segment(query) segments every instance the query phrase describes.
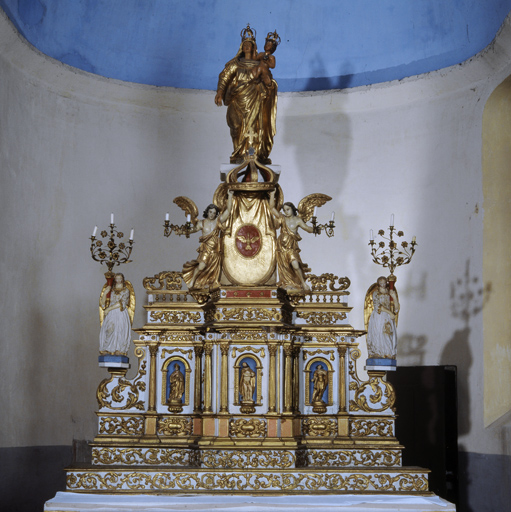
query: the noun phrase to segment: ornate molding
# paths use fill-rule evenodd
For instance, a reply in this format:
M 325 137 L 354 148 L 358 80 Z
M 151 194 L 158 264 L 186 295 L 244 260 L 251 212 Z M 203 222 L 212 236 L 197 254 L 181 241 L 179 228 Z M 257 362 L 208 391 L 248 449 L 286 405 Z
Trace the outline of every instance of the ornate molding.
M 164 418 L 159 418 L 158 423 L 157 431 L 159 435 L 176 436 L 185 436 L 192 435 L 193 427 L 192 419 L 185 417 L 166 417 Z
M 155 311 L 151 311 L 150 315 L 150 319 L 155 322 L 166 323 L 170 324 L 187 323 L 199 323 L 201 320 L 201 313 L 197 312 L 185 311 L 164 311 L 159 310 Z
M 307 418 L 302 420 L 302 432 L 304 436 L 323 437 L 332 437 L 336 435 L 337 431 L 337 422 L 335 419 L 319 418 Z
M 142 417 L 124 416 L 99 416 L 99 435 L 139 435 L 143 434 L 144 421 Z
M 320 311 L 308 312 L 302 311 L 297 313 L 297 317 L 303 319 L 308 324 L 317 326 L 324 325 L 331 325 L 341 321 L 347 318 L 346 312 L 328 312 Z
M 267 426 L 265 420 L 254 418 L 249 419 L 231 419 L 229 423 L 229 436 L 232 437 L 257 438 L 262 437 L 266 437 L 267 433 Z
M 364 419 L 350 419 L 350 435 L 354 437 L 365 437 L 369 436 L 382 437 L 394 437 L 394 420 L 388 419 L 378 419 L 374 420 L 370 419 Z

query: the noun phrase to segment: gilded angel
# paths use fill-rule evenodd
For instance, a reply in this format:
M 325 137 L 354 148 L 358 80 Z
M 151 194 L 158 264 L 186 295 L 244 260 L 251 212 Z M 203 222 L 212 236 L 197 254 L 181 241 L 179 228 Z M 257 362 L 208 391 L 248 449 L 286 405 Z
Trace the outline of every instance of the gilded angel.
M 100 330 L 100 355 L 106 354 L 127 355 L 131 341 L 132 333 L 131 328 L 134 316 L 135 306 L 135 296 L 132 284 L 124 279 L 123 273 L 118 273 L 114 276 L 112 284 L 106 283 L 103 287 L 101 295 L 99 308 L 101 329 Z
M 221 268 L 221 243 L 220 236 L 223 228 L 222 226 L 228 218 L 232 208 L 232 201 L 233 191 L 228 191 L 226 209 L 221 213 L 217 204 L 211 204 L 203 211 L 203 220 L 198 220 L 198 210 L 193 201 L 185 197 L 179 197 L 174 200 L 190 217 L 192 225 L 191 233 L 201 231 L 202 235 L 199 240 L 200 245 L 197 251 L 199 255 L 197 259 L 185 263 L 183 267 L 183 278 L 189 289 L 212 289 L 219 286 L 219 280 Z
M 302 199 L 297 208 L 290 201 L 283 204 L 281 214 L 275 206 L 275 194 L 273 190 L 270 194 L 270 208 L 276 223 L 276 228 L 280 227 L 280 234 L 277 240 L 277 260 L 279 279 L 278 286 L 290 291 L 309 291 L 310 287 L 305 283 L 305 274 L 311 270 L 301 260 L 298 242 L 302 240 L 297 230 L 300 228 L 309 233 L 314 233 L 314 228 L 306 223 L 311 218 L 315 207 L 325 204 L 331 198 L 324 194 L 311 194 Z
M 381 276 L 377 280 L 369 289 L 366 295 L 364 306 L 365 325 L 367 330 L 367 340 L 368 354 L 369 358 L 380 359 L 396 359 L 397 353 L 397 325 L 399 309 L 400 307 L 396 289 L 390 289 L 388 280 L 385 276 Z

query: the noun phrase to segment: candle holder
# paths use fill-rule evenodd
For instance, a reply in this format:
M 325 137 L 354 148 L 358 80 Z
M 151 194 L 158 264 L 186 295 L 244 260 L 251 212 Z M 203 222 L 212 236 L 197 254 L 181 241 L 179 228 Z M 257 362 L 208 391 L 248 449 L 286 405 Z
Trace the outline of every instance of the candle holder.
M 389 268 L 391 276 L 394 276 L 394 270 L 399 266 L 410 263 L 414 253 L 417 244 L 414 236 L 411 242 L 402 241 L 399 249 L 398 244 L 394 239 L 394 236 L 403 237 L 405 232 L 396 230 L 392 223 L 389 227 L 389 235 L 385 237 L 385 231 L 380 229 L 377 234 L 382 238 L 388 241 L 386 246 L 385 241 L 380 241 L 376 244 L 372 236 L 372 229 L 369 244 L 371 247 L 371 255 L 375 263 Z
M 133 238 L 133 230 L 131 231 L 130 238 L 127 244 L 123 242 L 117 244 L 115 239 L 124 237 L 124 233 L 117 231 L 112 218 L 109 228 L 110 233 L 103 229 L 100 234 L 103 239 L 107 238 L 106 242 L 96 239 L 97 226 L 90 238 L 91 242 L 90 250 L 93 260 L 98 261 L 102 264 L 106 264 L 109 273 L 111 273 L 114 266 L 123 263 L 131 262 L 130 257 L 134 243 Z
M 312 216 L 311 221 L 313 229 L 313 234 L 314 232 L 315 236 L 320 235 L 323 229 L 324 231 L 328 237 L 333 237 L 334 235 L 334 229 L 335 227 L 334 220 L 330 220 L 328 223 L 322 224 L 318 224 L 317 222 L 317 218 L 316 216 Z
M 164 223 L 164 237 L 168 237 L 174 232 L 177 236 L 185 235 L 188 239 L 193 231 L 193 225 L 191 221 L 187 221 L 184 225 L 179 226 L 179 225 L 170 224 L 170 221 L 166 219 Z

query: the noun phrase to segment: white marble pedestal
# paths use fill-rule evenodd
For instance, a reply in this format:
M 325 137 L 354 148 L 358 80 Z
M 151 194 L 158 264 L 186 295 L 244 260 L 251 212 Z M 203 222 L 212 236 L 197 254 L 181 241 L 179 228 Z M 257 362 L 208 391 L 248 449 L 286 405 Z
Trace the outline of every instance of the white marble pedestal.
M 456 509 L 454 505 L 436 496 L 376 495 L 319 495 L 299 496 L 295 495 L 285 496 L 184 495 L 177 496 L 151 495 L 118 495 L 59 492 L 54 498 L 45 503 L 44 511 L 49 512 L 161 512 L 165 511 L 182 512 L 257 512 L 290 511 L 361 512 L 404 511 L 427 512 L 454 512 Z

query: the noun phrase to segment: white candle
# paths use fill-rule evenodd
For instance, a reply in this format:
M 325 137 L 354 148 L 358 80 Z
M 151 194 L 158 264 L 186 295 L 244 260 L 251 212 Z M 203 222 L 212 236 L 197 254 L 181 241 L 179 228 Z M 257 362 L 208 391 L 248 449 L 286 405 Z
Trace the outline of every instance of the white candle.
M 114 215 L 115 214 L 111 213 L 111 222 L 109 223 L 114 224 Z
M 416 236 L 413 236 L 412 238 L 412 242 L 415 243 L 416 241 Z
M 316 217 L 317 217 L 317 207 L 314 207 L 313 216 Z
M 391 214 L 390 226 L 394 226 L 394 214 Z
M 334 221 L 335 217 L 335 212 L 332 212 L 331 217 L 331 221 Z
M 188 223 L 191 221 L 191 215 L 189 214 L 188 213 L 186 218 Z
M 94 238 L 97 232 L 97 228 L 98 230 L 97 226 L 95 226 L 93 231 L 92 235 Z
M 134 233 L 134 229 L 132 227 L 130 235 L 129 240 L 133 240 Z
M 371 228 L 370 233 L 370 239 L 371 241 L 374 240 L 373 234 L 373 230 Z
M 166 213 L 165 217 L 165 221 L 169 221 L 169 213 Z

